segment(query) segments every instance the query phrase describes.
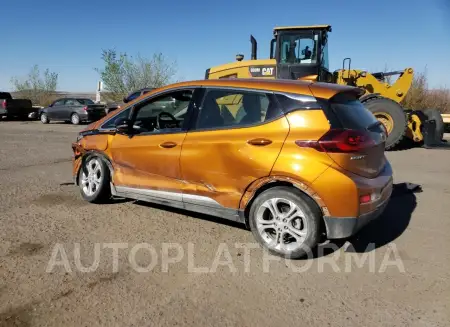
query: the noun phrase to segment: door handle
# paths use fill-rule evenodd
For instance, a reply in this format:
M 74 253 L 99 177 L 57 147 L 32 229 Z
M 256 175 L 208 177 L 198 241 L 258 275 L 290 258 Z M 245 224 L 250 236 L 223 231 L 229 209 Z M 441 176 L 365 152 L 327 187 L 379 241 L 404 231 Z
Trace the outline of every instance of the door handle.
M 165 142 L 161 144 L 160 143 L 160 147 L 165 148 L 172 148 L 176 146 L 177 144 L 174 142 L 172 142 L 168 141 L 170 142 Z
M 263 138 L 257 138 L 247 141 L 248 144 L 256 146 L 265 146 L 271 144 L 272 142 L 271 140 Z

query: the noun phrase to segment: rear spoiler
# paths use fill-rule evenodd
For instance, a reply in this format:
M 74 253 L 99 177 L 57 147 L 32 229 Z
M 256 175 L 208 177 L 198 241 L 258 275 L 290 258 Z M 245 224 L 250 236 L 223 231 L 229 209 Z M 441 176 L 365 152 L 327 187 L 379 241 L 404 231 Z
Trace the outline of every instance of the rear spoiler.
M 366 92 L 364 89 L 357 87 L 340 85 L 321 82 L 312 82 L 309 86 L 311 93 L 316 97 L 326 99 L 332 99 L 338 96 L 349 96 L 354 97 L 357 99 L 361 98 Z

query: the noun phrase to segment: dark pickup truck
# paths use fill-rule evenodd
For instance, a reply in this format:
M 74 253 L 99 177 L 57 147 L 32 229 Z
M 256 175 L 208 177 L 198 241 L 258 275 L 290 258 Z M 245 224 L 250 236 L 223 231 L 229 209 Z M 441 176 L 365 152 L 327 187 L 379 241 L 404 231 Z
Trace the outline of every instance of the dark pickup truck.
M 10 93 L 6 92 L 0 92 L 0 118 L 4 117 L 11 118 L 16 117 L 20 119 L 27 119 L 29 115 L 36 110 L 33 108 L 31 100 L 25 99 L 13 99 Z

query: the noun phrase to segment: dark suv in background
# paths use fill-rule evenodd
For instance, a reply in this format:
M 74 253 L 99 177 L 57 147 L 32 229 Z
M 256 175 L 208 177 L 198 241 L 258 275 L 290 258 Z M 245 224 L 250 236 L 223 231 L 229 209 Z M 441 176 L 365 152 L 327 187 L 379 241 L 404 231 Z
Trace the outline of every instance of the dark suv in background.
M 118 103 L 119 102 L 114 102 L 107 105 L 107 112 L 113 111 L 117 109 L 119 109 L 125 104 L 141 96 L 142 95 L 147 93 L 155 89 L 156 88 L 143 88 L 141 89 L 130 93 L 125 97 L 124 97 L 122 102 Z

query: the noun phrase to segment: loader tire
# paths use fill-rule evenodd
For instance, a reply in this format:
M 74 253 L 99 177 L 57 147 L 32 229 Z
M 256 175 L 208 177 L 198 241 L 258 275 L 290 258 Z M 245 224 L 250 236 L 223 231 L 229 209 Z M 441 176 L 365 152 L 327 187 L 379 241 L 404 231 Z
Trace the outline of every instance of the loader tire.
M 441 142 L 443 138 L 444 130 L 444 128 L 445 128 L 442 116 L 439 110 L 435 109 L 428 109 L 424 110 L 424 112 L 428 120 L 435 120 L 436 125 L 435 136 L 435 140 L 436 144 L 442 143 Z
M 388 136 L 386 141 L 385 148 L 387 150 L 393 149 L 400 144 L 405 137 L 407 129 L 407 116 L 403 108 L 396 102 L 388 98 L 380 97 L 376 97 L 374 98 L 370 98 L 363 102 L 367 109 L 372 112 L 379 121 L 382 122 L 388 132 Z

